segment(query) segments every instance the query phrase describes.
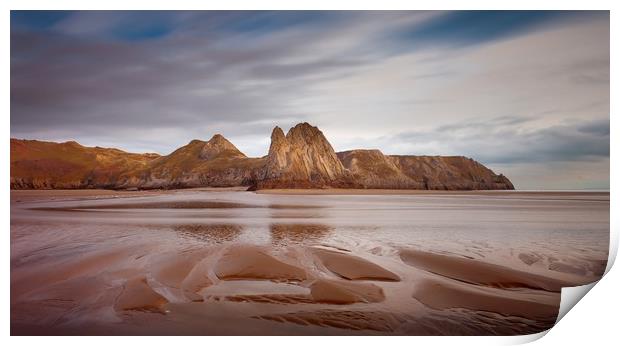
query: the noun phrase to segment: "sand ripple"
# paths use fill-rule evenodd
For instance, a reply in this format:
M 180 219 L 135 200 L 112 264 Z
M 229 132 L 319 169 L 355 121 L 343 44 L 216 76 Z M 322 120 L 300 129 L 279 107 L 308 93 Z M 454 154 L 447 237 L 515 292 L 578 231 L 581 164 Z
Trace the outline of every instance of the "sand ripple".
M 163 192 L 158 196 L 124 199 L 20 202 L 11 206 L 11 333 L 16 334 L 177 334 L 376 335 L 507 335 L 539 332 L 552 326 L 558 313 L 561 288 L 600 279 L 606 263 L 608 235 L 607 231 L 608 203 L 564 202 L 514 201 L 513 197 L 385 196 L 374 198 L 343 196 L 331 198 L 260 196 L 248 193 L 212 194 L 178 192 L 167 196 Z
M 254 318 L 279 322 L 288 322 L 303 325 L 311 325 L 352 330 L 368 330 L 382 332 L 393 332 L 404 320 L 393 314 L 377 311 L 347 311 L 326 309 L 315 311 L 304 311 L 282 314 L 272 314 L 255 316 Z
M 130 310 L 154 312 L 163 312 L 163 308 L 166 303 L 168 303 L 168 300 L 153 290 L 149 285 L 145 277 L 140 277 L 129 280 L 125 284 L 122 293 L 117 299 L 114 306 L 115 310 Z
M 576 284 L 570 282 L 512 269 L 507 267 L 470 259 L 453 256 L 440 255 L 428 252 L 424 252 L 408 249 L 400 252 L 401 259 L 406 263 L 415 267 L 443 276 L 473 284 L 499 288 L 527 288 L 536 289 L 554 292 L 560 292 L 562 287 L 573 286 Z
M 255 246 L 233 246 L 222 257 L 215 267 L 215 272 L 219 279 L 226 280 L 259 279 L 278 281 L 301 281 L 307 278 L 306 272 L 303 269 L 283 262 L 266 253 L 267 251 Z
M 320 259 L 324 266 L 334 273 L 351 280 L 367 280 L 390 281 L 400 281 L 400 278 L 395 274 L 369 261 L 362 258 L 338 252 L 316 248 L 313 251 L 316 256 Z

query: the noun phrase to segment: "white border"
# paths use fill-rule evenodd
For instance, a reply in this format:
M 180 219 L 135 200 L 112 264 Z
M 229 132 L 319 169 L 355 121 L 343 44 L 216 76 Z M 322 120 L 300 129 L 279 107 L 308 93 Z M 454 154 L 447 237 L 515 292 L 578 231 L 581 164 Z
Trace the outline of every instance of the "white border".
M 618 37 L 617 15 L 618 1 L 542 1 L 538 0 L 500 1 L 479 0 L 459 1 L 438 0 L 423 2 L 385 0 L 379 1 L 368 1 L 362 0 L 350 3 L 325 0 L 310 1 L 306 0 L 290 1 L 277 0 L 255 1 L 228 0 L 209 3 L 187 0 L 164 1 L 160 0 L 110 0 L 103 2 L 72 0 L 32 0 L 16 2 L 3 1 L 0 5 L 4 10 L 0 20 L 2 29 L 1 44 L 4 48 L 2 57 L 4 81 L 1 85 L 2 105 L 2 131 L 6 134 L 0 173 L 0 181 L 5 181 L 4 197 L 1 202 L 3 207 L 4 232 L 2 278 L 3 276 L 1 318 L 2 337 L 7 339 L 4 343 L 33 344 L 42 342 L 63 345 L 88 343 L 92 345 L 106 345 L 111 342 L 137 342 L 129 337 L 100 338 L 62 337 L 41 339 L 34 337 L 9 337 L 10 315 L 9 284 L 10 224 L 9 182 L 10 92 L 10 32 L 9 9 L 16 9 L 227 9 L 377 9 L 416 9 L 420 10 L 465 9 L 528 9 L 611 10 L 611 37 Z M 554 345 L 592 342 L 593 338 L 610 341 L 616 339 L 619 278 L 618 270 L 614 269 L 605 276 L 579 304 L 550 331 L 548 336 L 537 342 L 541 344 Z M 324 343 L 349 342 L 369 344 L 386 341 L 392 344 L 408 344 L 414 343 L 446 345 L 456 343 L 465 345 L 516 344 L 536 340 L 547 333 L 541 333 L 536 335 L 515 337 L 414 337 L 391 337 L 387 339 L 360 337 L 345 339 L 334 337 L 309 338 L 275 337 L 248 338 L 238 337 L 212 337 L 208 339 L 197 337 L 183 337 L 183 342 L 194 343 L 262 343 L 271 345 Z M 611 227 L 610 262 L 614 260 L 618 245 L 618 210 L 614 180 L 611 178 Z M 611 177 L 618 171 L 618 163 L 614 156 L 618 141 L 616 135 L 617 123 L 611 115 Z M 143 337 L 138 342 L 161 344 L 178 341 L 167 337 Z M 618 78 L 613 60 L 611 66 L 611 95 L 615 95 L 614 82 Z M 617 57 L 616 46 L 611 39 L 611 57 Z M 611 98 L 611 110 L 616 109 L 617 99 Z

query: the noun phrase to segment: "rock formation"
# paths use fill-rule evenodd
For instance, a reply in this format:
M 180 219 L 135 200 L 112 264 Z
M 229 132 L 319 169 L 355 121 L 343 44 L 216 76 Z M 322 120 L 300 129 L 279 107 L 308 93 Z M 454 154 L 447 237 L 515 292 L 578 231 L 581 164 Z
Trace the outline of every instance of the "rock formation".
M 388 157 L 400 168 L 402 172 L 413 180 L 422 184 L 421 188 L 431 190 L 514 190 L 514 186 L 503 174 L 497 175 L 491 170 L 473 159 L 461 156 L 411 156 L 397 155 Z
M 355 187 L 351 174 L 344 168 L 330 144 L 319 129 L 306 123 L 301 123 L 290 129 L 286 136 L 279 127 L 275 127 L 271 136 L 271 143 L 264 172 L 257 182 L 257 188 L 312 188 L 335 187 Z
M 127 173 L 128 180 L 121 182 L 120 187 L 124 188 L 135 187 L 146 189 L 161 188 L 183 188 L 208 186 L 213 187 L 245 186 L 252 185 L 256 179 L 256 173 L 264 164 L 264 159 L 258 158 L 249 158 L 241 152 L 231 143 L 221 135 L 217 134 L 207 141 L 194 140 L 170 154 L 156 159 L 147 167 L 140 171 Z
M 473 159 L 460 156 L 432 156 L 384 155 L 378 150 L 354 150 L 338 153 L 338 156 L 348 170 L 353 174 L 355 179 L 365 188 L 408 189 L 441 190 L 511 190 L 515 188 L 512 184 L 504 175 L 498 175 Z
M 158 154 L 137 154 L 129 153 L 116 149 L 96 147 L 85 147 L 74 141 L 59 143 L 31 140 L 24 140 L 10 139 L 11 153 L 10 161 L 11 189 L 63 189 L 86 188 L 117 188 L 124 172 L 140 171 L 146 167 L 153 161 L 160 157 Z
M 135 188 L 143 189 L 164 188 L 247 186 L 253 189 L 292 188 L 373 188 L 400 189 L 466 190 L 481 189 L 514 189 L 512 183 L 503 175 L 499 175 L 472 159 L 460 156 L 404 156 L 384 155 L 380 150 L 357 150 L 335 153 L 331 145 L 319 129 L 306 123 L 301 123 L 290 129 L 286 135 L 279 127 L 273 129 L 268 156 L 260 158 L 248 158 L 223 136 L 216 134 L 207 142 L 195 140 L 165 156 L 154 154 L 134 154 L 111 148 L 85 147 L 75 142 L 56 143 L 31 140 L 11 139 L 11 189 L 102 188 L 120 189 Z
M 246 156 L 241 152 L 230 142 L 220 134 L 216 134 L 207 142 L 203 146 L 199 156 L 202 159 L 207 160 L 211 160 L 224 157 L 227 158 L 246 158 Z
M 414 180 L 404 174 L 400 168 L 390 157 L 386 156 L 379 150 L 363 150 L 360 149 L 336 153 L 338 157 L 346 168 L 353 174 L 355 180 L 364 188 L 403 189 L 424 189 L 424 184 Z

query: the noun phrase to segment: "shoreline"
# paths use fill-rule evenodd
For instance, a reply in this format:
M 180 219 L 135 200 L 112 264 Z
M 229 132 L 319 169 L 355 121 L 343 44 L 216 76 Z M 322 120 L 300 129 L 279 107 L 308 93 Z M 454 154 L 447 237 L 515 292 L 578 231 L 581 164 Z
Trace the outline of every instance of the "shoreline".
M 575 191 L 545 190 L 424 190 L 402 189 L 270 189 L 253 191 L 258 194 L 291 195 L 527 195 L 564 195 L 568 194 L 577 195 L 581 194 L 588 195 L 609 195 L 610 191 L 601 191 L 573 190 Z
M 56 189 L 34 190 L 10 190 L 10 203 L 58 201 L 69 201 L 115 199 L 143 197 L 152 197 L 187 193 L 194 194 L 215 192 L 219 193 L 232 192 L 244 192 L 266 196 L 391 196 L 447 197 L 452 196 L 481 196 L 503 198 L 553 198 L 574 200 L 580 197 L 604 201 L 609 201 L 611 193 L 600 191 L 558 191 L 496 190 L 404 190 L 382 189 L 275 189 L 252 191 L 247 191 L 247 186 L 229 187 L 215 188 L 209 187 L 182 189 L 158 190 L 140 190 L 136 191 L 95 189 Z

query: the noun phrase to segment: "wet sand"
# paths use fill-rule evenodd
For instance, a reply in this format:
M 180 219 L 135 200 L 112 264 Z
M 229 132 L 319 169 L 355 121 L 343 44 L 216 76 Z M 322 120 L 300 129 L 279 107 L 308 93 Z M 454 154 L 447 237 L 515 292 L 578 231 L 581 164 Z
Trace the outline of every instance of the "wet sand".
M 248 187 L 241 187 L 219 188 L 201 188 L 182 190 L 142 190 L 138 191 L 118 190 L 94 189 L 40 190 L 10 190 L 11 203 L 39 201 L 64 200 L 108 199 L 132 197 L 138 197 L 155 196 L 165 194 L 181 193 L 185 191 L 216 192 L 233 191 L 245 191 Z
M 469 195 L 486 196 L 532 196 L 569 198 L 578 198 L 582 196 L 587 198 L 598 197 L 604 199 L 609 199 L 609 192 L 603 191 L 537 191 L 533 190 L 529 191 L 505 190 L 414 190 L 392 189 L 341 189 L 328 188 L 324 189 L 271 189 L 254 191 L 256 194 L 275 195 L 461 195 L 465 196 Z
M 606 265 L 609 234 L 609 194 L 599 193 L 434 193 L 403 195 L 277 195 L 237 191 L 199 189 L 195 190 L 112 193 L 93 191 L 11 191 L 11 334 L 164 335 L 505 335 L 534 333 L 550 328 L 558 315 L 561 287 L 585 284 L 599 279 Z

